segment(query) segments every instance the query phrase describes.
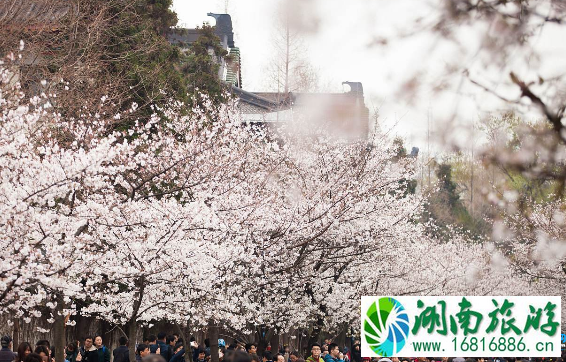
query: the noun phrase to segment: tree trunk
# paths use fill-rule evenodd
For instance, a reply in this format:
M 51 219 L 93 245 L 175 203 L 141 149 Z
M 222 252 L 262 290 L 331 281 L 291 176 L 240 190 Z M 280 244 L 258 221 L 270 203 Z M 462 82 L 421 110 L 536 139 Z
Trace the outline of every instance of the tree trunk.
M 261 357 L 266 349 L 267 345 L 267 343 L 263 334 L 263 330 L 262 328 L 258 328 L 257 331 L 257 339 L 258 343 L 257 348 L 257 354 Z
M 65 324 L 65 317 L 63 314 L 63 302 L 60 297 L 57 305 L 57 309 L 55 312 L 54 333 L 55 361 L 57 362 L 65 362 L 65 349 L 66 345 Z
M 112 336 L 109 331 L 109 324 L 106 320 L 101 320 L 100 325 L 100 336 L 101 336 L 103 340 L 103 344 L 112 351 L 112 344 L 111 346 L 112 340 L 111 338 Z
M 348 329 L 348 346 L 350 353 L 351 357 L 352 355 L 353 345 L 354 335 L 354 331 L 352 326 L 349 326 Z
M 183 341 L 183 345 L 185 352 L 183 357 L 184 361 L 188 362 L 192 362 L 192 358 L 193 354 L 192 348 L 190 345 L 190 338 L 189 327 L 182 327 L 178 324 L 176 324 L 177 329 L 179 333 L 180 337 Z
M 258 340 L 257 353 L 261 360 L 261 358 L 268 345 L 268 341 L 270 341 L 272 334 L 273 330 L 264 326 L 261 326 L 257 328 L 258 337 L 257 342 Z
M 310 353 L 310 348 L 314 343 L 318 343 L 319 341 L 320 334 L 323 328 L 324 324 L 324 320 L 321 315 L 317 319 L 316 324 L 313 329 L 309 337 L 309 339 L 307 349 L 308 353 Z M 324 304 L 321 304 L 320 307 L 321 312 L 324 314 L 326 313 L 326 308 Z
M 219 351 L 218 344 L 219 334 L 218 327 L 215 321 L 211 319 L 209 323 L 208 332 L 210 346 L 211 362 L 219 362 Z
M 287 20 L 286 33 L 286 49 L 285 70 L 285 85 L 284 92 L 286 97 L 289 92 L 289 67 L 290 59 L 289 61 L 290 55 L 290 37 L 289 24 L 289 20 Z
M 345 324 L 343 324 L 343 326 L 340 331 L 339 335 L 337 337 L 338 342 L 336 343 L 340 346 L 346 346 L 346 340 L 347 330 L 348 326 Z
M 270 339 L 271 351 L 272 355 L 275 356 L 279 351 L 279 335 L 278 333 L 274 331 Z
M 300 353 L 302 353 L 306 360 L 310 353 L 310 347 L 308 344 L 310 340 L 310 334 L 311 336 L 310 330 L 306 329 L 302 330 L 305 335 L 304 337 L 301 337 L 301 341 L 299 349 Z
M 136 349 L 137 329 L 138 330 L 136 318 L 132 318 L 129 322 L 127 326 L 128 347 L 129 353 L 129 360 L 130 362 L 134 362 L 136 361 L 136 357 L 135 353 Z
M 19 337 L 20 329 L 19 318 L 14 318 L 13 323 L 13 349 L 17 349 L 19 345 Z

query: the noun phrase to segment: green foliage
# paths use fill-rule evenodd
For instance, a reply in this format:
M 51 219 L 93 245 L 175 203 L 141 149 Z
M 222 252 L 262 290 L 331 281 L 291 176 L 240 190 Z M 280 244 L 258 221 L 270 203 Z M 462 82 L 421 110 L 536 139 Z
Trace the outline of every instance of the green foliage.
M 449 237 L 449 227 L 456 226 L 471 233 L 471 236 L 477 238 L 484 236 L 489 227 L 483 218 L 474 218 L 470 213 L 460 198 L 459 191 L 459 185 L 453 180 L 452 173 L 452 165 L 448 163 L 440 163 L 436 170 L 436 176 L 438 180 L 437 189 L 429 195 L 429 199 L 422 216 L 424 222 L 432 221 L 436 227 L 428 230 L 435 237 L 443 239 Z
M 557 193 L 557 188 L 559 187 L 556 181 L 540 179 L 533 179 L 527 178 L 521 173 L 514 170 L 508 170 L 508 181 L 506 185 L 509 190 L 517 191 L 519 196 L 519 200 L 529 203 L 537 203 L 551 201 Z
M 393 160 L 395 162 L 403 162 L 403 160 L 409 157 L 406 151 L 404 144 L 404 140 L 400 137 L 396 137 L 394 140 L 392 145 L 394 153 Z M 406 179 L 399 180 L 399 184 L 403 186 L 404 190 L 403 196 L 410 194 L 415 194 L 417 185 L 417 180 L 413 179 L 410 180 Z
M 456 183 L 452 179 L 452 169 L 451 165 L 445 163 L 441 163 L 438 167 L 436 171 L 436 175 L 439 181 L 440 192 L 446 195 L 447 202 L 449 207 L 453 209 L 460 206 L 461 204 L 459 195 L 456 193 L 457 187 Z
M 116 2 L 111 14 L 116 19 L 108 30 L 108 45 L 103 54 L 103 61 L 107 63 L 116 75 L 124 80 L 129 90 L 128 96 L 120 107 L 124 110 L 134 102 L 139 106 L 138 116 L 147 117 L 173 99 L 179 100 L 187 104 L 199 104 L 202 100 L 198 93 L 203 93 L 209 96 L 216 105 L 226 100 L 223 98 L 225 88 L 218 76 L 219 66 L 217 59 L 228 54 L 221 46 L 220 40 L 215 34 L 215 28 L 206 24 L 199 28 L 201 34 L 198 40 L 192 44 L 188 52 L 183 52 L 179 47 L 171 45 L 165 36 L 169 29 L 177 23 L 177 15 L 170 10 L 173 0 L 135 0 L 132 11 L 126 11 Z M 128 128 L 134 120 L 125 120 L 118 125 L 119 128 Z
M 405 147 L 404 145 L 404 141 L 401 137 L 396 137 L 393 142 L 393 149 L 395 153 L 395 158 L 398 159 L 402 158 L 407 156 L 407 152 Z
M 166 34 L 170 28 L 176 25 L 178 21 L 177 14 L 171 10 L 173 2 L 172 0 L 145 0 L 147 6 L 146 17 L 152 20 L 153 29 L 157 32 L 162 35 Z
M 110 15 L 114 19 L 106 31 L 107 38 L 106 47 L 102 53 L 101 61 L 106 63 L 113 74 L 124 82 L 124 87 L 129 90 L 121 105 L 122 110 L 128 107 L 134 102 L 140 106 L 139 116 L 148 116 L 155 111 L 153 106 L 163 106 L 172 98 L 187 102 L 187 79 L 180 66 L 183 56 L 179 49 L 169 44 L 164 35 L 169 28 L 177 23 L 177 15 L 169 9 L 172 4 L 172 0 L 136 0 L 126 12 L 119 2 L 111 2 Z M 132 121 L 127 120 L 119 124 L 119 128 L 127 128 Z
M 415 194 L 418 183 L 416 179 L 412 179 L 407 182 L 407 193 L 410 194 Z
M 183 111 L 189 112 L 191 105 L 203 101 L 196 93 L 208 93 L 216 104 L 223 101 L 223 84 L 218 78 L 218 64 L 209 51 L 217 56 L 226 56 L 212 26 L 204 25 L 201 29 L 202 36 L 187 52 L 169 43 L 166 36 L 171 28 L 177 24 L 177 15 L 171 10 L 172 0 L 77 0 L 76 11 L 72 11 L 62 19 L 57 32 L 24 32 L 14 35 L 0 28 L 0 50 L 19 44 L 20 39 L 24 40 L 31 59 L 34 54 L 46 54 L 40 63 L 26 69 L 21 78 L 24 90 L 31 95 L 36 92 L 38 80 L 47 79 L 51 91 L 58 95 L 54 105 L 59 113 L 71 117 L 78 117 L 87 109 L 99 108 L 101 98 L 112 100 L 104 104 L 104 111 L 111 115 L 129 109 L 133 103 L 137 103 L 137 112 L 130 114 L 122 112 L 123 117 L 108 126 L 112 129 L 128 129 L 136 119 L 144 120 L 173 100 L 179 100 L 188 105 Z M 68 84 L 70 91 L 62 89 Z M 2 38 L 11 39 L 4 42 Z
M 561 164 L 551 165 L 545 160 L 540 159 L 536 153 L 531 161 L 522 164 L 518 167 L 511 165 L 505 165 L 493 161 L 491 166 L 496 168 L 505 180 L 500 187 L 502 192 L 509 190 L 517 191 L 522 202 L 543 202 L 548 201 L 556 195 L 560 195 L 560 183 L 551 176 L 555 174 L 561 174 Z M 533 152 L 529 148 L 533 141 L 531 137 L 542 135 L 552 132 L 552 127 L 545 121 L 526 122 L 512 112 L 508 112 L 498 116 L 489 117 L 481 127 L 490 142 L 496 146 L 503 143 L 503 148 L 493 152 L 505 152 L 511 155 L 524 152 L 525 141 L 528 145 L 526 152 Z M 548 171 L 547 177 L 532 177 L 528 172 L 524 172 L 523 168 L 527 169 L 535 165 Z
M 224 92 L 227 86 L 218 78 L 219 66 L 219 58 L 227 56 L 227 51 L 222 48 L 220 40 L 215 33 L 215 28 L 205 23 L 199 29 L 200 35 L 198 40 L 191 44 L 188 55 L 183 67 L 184 73 L 187 74 L 189 92 L 193 94 L 193 101 L 198 103 L 201 99 L 195 95 L 198 92 L 202 92 L 208 95 L 212 100 L 215 105 L 224 102 Z

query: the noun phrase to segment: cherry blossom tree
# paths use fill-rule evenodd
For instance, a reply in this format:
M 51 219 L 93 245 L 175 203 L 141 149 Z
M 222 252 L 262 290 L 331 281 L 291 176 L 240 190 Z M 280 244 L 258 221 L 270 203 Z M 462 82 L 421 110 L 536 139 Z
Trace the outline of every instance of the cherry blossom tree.
M 267 331 L 269 336 L 299 327 L 314 329 L 311 336 L 359 318 L 359 296 L 366 294 L 419 294 L 527 293 L 523 279 L 509 275 L 509 270 L 498 266 L 493 250 L 470 241 L 457 231 L 449 244 L 430 239 L 418 217 L 425 199 L 410 192 L 408 183 L 414 176 L 414 159 L 397 157 L 391 141 L 379 133 L 369 140 L 342 140 L 321 130 L 306 134 L 293 132 L 294 123 L 275 133 L 244 125 L 233 101 L 214 108 L 204 96 L 202 106 L 183 116 L 176 103 L 125 131 L 110 131 L 112 122 L 124 115 L 104 112 L 105 97 L 96 112 L 85 111 L 81 119 L 66 118 L 51 107 L 47 96 L 26 100 L 17 88 L 1 87 L 0 145 L 2 181 L 0 228 L 3 253 L 0 257 L 0 311 L 18 316 L 37 315 L 47 307 L 56 324 L 68 315 L 88 315 L 110 321 L 135 341 L 138 326 L 166 320 L 194 330 L 221 325 L 239 332 Z M 126 112 L 135 114 L 136 106 Z
M 234 175 L 241 171 L 241 165 L 253 136 L 241 126 L 241 119 L 229 117 L 228 106 L 217 112 L 217 121 L 211 122 L 211 113 L 196 109 L 191 113 L 191 118 L 165 113 L 172 121 L 163 126 L 157 116 L 124 132 L 108 132 L 108 125 L 122 115 L 109 116 L 102 112 L 84 115 L 84 119 L 65 119 L 52 110 L 47 96 L 35 98 L 28 103 L 17 89 L 3 87 L 2 106 L 3 203 L 3 248 L 9 252 L 2 257 L 2 311 L 24 315 L 46 305 L 58 310 L 53 315 L 75 314 L 80 301 L 82 314 L 98 316 L 117 324 L 129 323 L 134 335 L 137 321 L 187 319 L 187 314 L 172 313 L 175 309 L 183 313 L 191 309 L 178 307 L 199 298 L 215 269 L 215 248 L 205 243 L 225 232 L 207 203 L 216 195 L 229 194 L 230 182 L 222 183 L 227 177 L 238 183 Z M 167 300 L 168 288 L 181 291 L 179 299 Z M 176 308 L 160 308 L 167 302 Z M 8 71 L 3 71 L 4 79 L 8 79 Z M 135 112 L 135 104 L 129 112 Z

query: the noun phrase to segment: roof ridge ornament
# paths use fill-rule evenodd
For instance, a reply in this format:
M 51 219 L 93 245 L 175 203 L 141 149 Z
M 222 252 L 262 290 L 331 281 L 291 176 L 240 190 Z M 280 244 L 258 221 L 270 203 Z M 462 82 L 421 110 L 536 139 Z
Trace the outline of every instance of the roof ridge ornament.
M 342 85 L 346 84 L 347 85 L 350 87 L 350 93 L 363 98 L 364 93 L 363 90 L 363 86 L 361 82 L 356 82 L 344 81 L 346 82 L 342 82 Z
M 232 22 L 230 14 L 218 14 L 209 12 L 207 15 L 216 19 L 216 31 L 217 35 L 223 35 L 227 36 L 228 47 L 233 49 L 234 45 L 234 36 Z M 223 38 L 220 36 L 221 40 Z

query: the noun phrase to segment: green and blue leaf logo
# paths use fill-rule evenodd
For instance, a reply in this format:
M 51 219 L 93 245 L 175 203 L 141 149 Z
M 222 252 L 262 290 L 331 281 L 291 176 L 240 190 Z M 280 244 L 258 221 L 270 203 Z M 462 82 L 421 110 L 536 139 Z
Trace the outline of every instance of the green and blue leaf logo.
M 364 337 L 369 347 L 379 356 L 388 357 L 393 356 L 400 352 L 405 345 L 409 334 L 409 317 L 403 305 L 398 301 L 392 298 L 384 297 L 371 304 L 365 316 L 363 327 L 363 331 Z

